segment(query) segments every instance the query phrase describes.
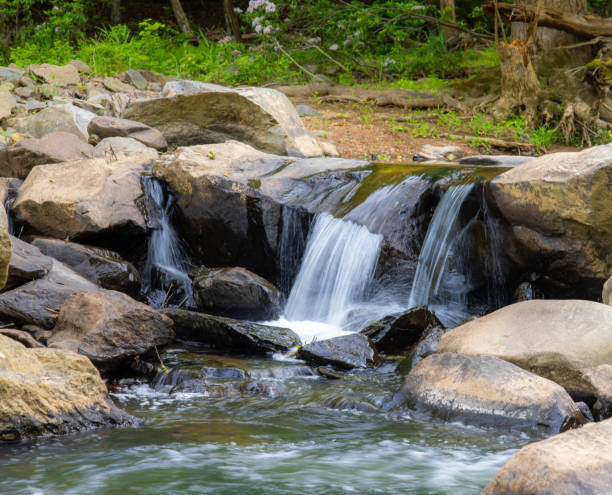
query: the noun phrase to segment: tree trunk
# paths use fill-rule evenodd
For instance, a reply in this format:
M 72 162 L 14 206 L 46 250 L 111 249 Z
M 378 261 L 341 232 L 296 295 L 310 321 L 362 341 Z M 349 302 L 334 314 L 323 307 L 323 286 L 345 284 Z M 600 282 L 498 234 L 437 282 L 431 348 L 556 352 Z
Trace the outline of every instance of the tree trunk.
M 242 39 L 239 23 L 235 10 L 234 12 L 233 0 L 223 0 L 225 16 L 232 32 L 232 34 L 236 42 L 239 43 L 243 40 Z
M 171 5 L 178 25 L 181 32 L 185 34 L 190 34 L 191 30 L 189 22 L 180 2 L 180 0 L 170 0 Z
M 121 20 L 120 4 L 120 0 L 111 0 L 111 24 L 114 25 L 120 24 Z
M 527 123 L 533 127 L 537 120 L 540 86 L 529 55 L 529 48 L 522 40 L 516 40 L 508 44 L 500 42 L 498 49 L 500 59 L 501 77 L 501 94 L 500 98 L 492 109 L 492 115 L 498 120 L 506 119 L 516 113 L 524 115 Z
M 441 16 L 442 20 L 443 20 L 455 23 L 456 22 L 455 7 L 455 0 L 440 0 L 440 8 Z M 453 36 L 457 35 L 457 30 L 451 27 L 442 25 L 440 26 L 441 32 L 447 40 L 448 39 Z

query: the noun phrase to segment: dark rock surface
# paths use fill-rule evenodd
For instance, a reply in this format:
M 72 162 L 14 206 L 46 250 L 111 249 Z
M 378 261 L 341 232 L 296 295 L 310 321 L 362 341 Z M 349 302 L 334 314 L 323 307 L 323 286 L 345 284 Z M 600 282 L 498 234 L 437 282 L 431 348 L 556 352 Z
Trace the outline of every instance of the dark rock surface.
M 297 353 L 297 357 L 315 365 L 331 365 L 343 369 L 363 368 L 376 366 L 379 361 L 378 355 L 375 347 L 366 336 L 356 333 L 310 343 L 299 348 Z

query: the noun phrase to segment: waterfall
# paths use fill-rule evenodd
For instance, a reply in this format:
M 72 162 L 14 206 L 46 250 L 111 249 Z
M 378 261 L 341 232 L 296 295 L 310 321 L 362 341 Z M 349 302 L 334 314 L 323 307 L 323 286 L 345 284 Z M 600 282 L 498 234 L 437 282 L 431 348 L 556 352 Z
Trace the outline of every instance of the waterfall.
M 179 237 L 171 223 L 171 210 L 173 199 L 169 194 L 166 198 L 161 184 L 153 178 L 147 178 L 143 183 L 147 195 L 150 200 L 150 205 L 158 217 L 159 227 L 153 231 L 148 244 L 147 258 L 144 271 L 145 289 L 151 306 L 158 308 L 172 299 L 186 306 L 193 306 L 193 301 L 191 280 L 188 275 L 190 264 Z
M 466 185 L 451 186 L 443 196 L 435 211 L 427 231 L 419 257 L 409 301 L 409 307 L 428 304 L 431 296 L 435 295 L 438 291 L 453 242 L 451 235 L 463 202 L 473 188 L 473 184 L 464 184 Z
M 338 219 L 327 213 L 316 215 L 300 269 L 287 302 L 284 315 L 285 319 L 291 321 L 314 321 L 340 327 L 351 307 L 363 300 L 366 288 L 372 277 L 376 266 L 383 238 L 381 234 L 372 234 L 366 227 Z

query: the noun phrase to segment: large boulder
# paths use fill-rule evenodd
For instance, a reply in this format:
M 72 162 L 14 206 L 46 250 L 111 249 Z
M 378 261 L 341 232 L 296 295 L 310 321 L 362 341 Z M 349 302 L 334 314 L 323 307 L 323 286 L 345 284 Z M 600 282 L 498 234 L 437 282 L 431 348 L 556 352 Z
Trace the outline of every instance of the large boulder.
M 87 129 L 89 122 L 97 116 L 93 113 L 68 103 L 50 105 L 33 115 L 11 119 L 10 123 L 15 129 L 24 134 L 32 136 L 36 138 L 41 138 L 53 132 L 60 131 L 71 133 L 75 135 L 82 141 L 87 143 L 89 136 Z
M 57 349 L 38 348 L 28 349 L 21 344 L 0 334 L 0 443 L 24 440 L 32 437 L 71 433 L 87 429 L 114 426 L 124 426 L 136 424 L 137 420 L 114 406 L 108 395 L 106 387 L 97 370 L 87 358 L 71 352 Z
M 602 364 L 612 364 L 612 307 L 595 302 L 578 300 L 531 300 L 517 303 L 503 308 L 483 317 L 471 321 L 445 333 L 440 339 L 438 351 L 470 355 L 480 354 L 498 357 L 562 385 L 577 400 L 591 401 L 596 392 L 584 373 L 587 369 Z
M 187 145 L 217 143 L 232 139 L 248 143 L 261 150 L 273 153 L 303 156 L 320 156 L 324 154 L 320 144 L 305 128 L 293 106 L 286 96 L 280 92 L 270 88 L 240 88 L 234 89 L 207 83 L 192 81 L 175 81 L 165 84 L 163 98 L 138 100 L 131 103 L 123 114 L 125 118 L 144 123 L 161 131 L 171 145 Z
M 65 264 L 87 279 L 106 289 L 123 292 L 133 297 L 138 297 L 141 287 L 141 277 L 137 269 L 130 263 L 122 259 L 120 255 L 113 251 L 56 239 L 38 237 L 32 240 L 32 245 L 38 248 L 43 253 Z
M 401 402 L 413 407 L 431 412 L 447 420 L 458 420 L 471 424 L 515 427 L 544 426 L 554 433 L 583 424 L 585 420 L 578 408 L 563 388 L 553 382 L 530 373 L 508 362 L 489 356 L 466 356 L 448 353 L 430 355 L 417 364 L 407 376 L 396 403 Z
M 81 81 L 78 69 L 75 65 L 69 64 L 63 66 L 59 66 L 45 63 L 46 64 L 34 65 L 30 65 L 27 69 L 29 73 L 49 84 L 66 85 L 79 85 Z
M 434 327 L 443 327 L 433 312 L 429 311 L 425 306 L 420 306 L 401 313 L 392 314 L 371 323 L 359 332 L 371 339 L 378 350 L 391 354 L 399 354 L 407 350 L 419 341 L 427 329 Z
M 14 323 L 18 325 L 34 325 L 47 329 L 53 328 L 60 308 L 68 297 L 81 292 L 97 292 L 101 290 L 98 286 L 84 278 L 62 263 L 42 254 L 37 248 L 12 237 L 12 254 L 9 270 L 10 289 L 0 293 L 0 321 Z
M 167 149 L 167 142 L 161 132 L 144 124 L 130 120 L 100 116 L 91 120 L 88 125 L 88 131 L 90 135 L 95 135 L 102 139 L 112 137 L 127 137 L 132 138 L 142 143 L 147 146 L 159 150 Z
M 111 372 L 127 360 L 153 350 L 155 346 L 163 346 L 173 341 L 175 337 L 172 320 L 142 303 L 136 301 L 124 294 L 113 291 L 105 291 L 100 293 L 81 293 L 68 298 L 61 307 L 53 334 L 47 341 L 50 347 L 70 350 L 88 357 L 97 367 L 105 372 Z
M 523 447 L 516 455 L 507 462 L 483 491 L 482 495 L 544 495 L 553 494 L 598 495 L 611 492 L 612 479 L 612 419 L 598 423 L 590 424 L 576 430 L 569 431 Z
M 8 219 L 3 205 L 0 205 L 0 289 L 4 288 L 7 280 L 9 267 L 12 251 L 12 247 L 8 230 Z
M 202 312 L 246 320 L 273 320 L 278 318 L 282 310 L 283 296 L 275 286 L 263 278 L 250 271 L 240 267 L 226 268 L 208 268 L 204 267 L 195 270 L 190 273 L 193 280 L 193 292 L 198 309 Z
M 117 161 L 107 161 L 103 159 L 82 160 L 34 167 L 20 189 L 13 207 L 18 221 L 25 223 L 28 231 L 61 239 L 69 238 L 79 240 L 97 237 L 111 231 L 127 237 L 142 235 L 148 230 L 145 217 L 139 203 L 143 195 L 141 176 L 151 159 L 139 155 Z
M 370 340 L 365 336 L 358 333 L 354 333 L 319 341 L 315 341 L 300 347 L 297 353 L 297 357 L 315 365 L 329 365 L 342 369 L 365 368 L 375 366 L 379 364 L 379 357 L 376 349 Z
M 22 179 L 26 178 L 32 168 L 36 165 L 86 159 L 93 156 L 94 148 L 71 133 L 59 131 L 50 133 L 39 139 L 24 139 L 17 144 L 6 148 L 0 155 L 0 175 L 7 177 L 16 177 Z
M 513 234 L 523 251 L 523 269 L 527 272 L 538 272 L 547 275 L 545 292 L 554 297 L 564 297 L 586 293 L 589 299 L 597 300 L 600 296 L 601 285 L 612 273 L 612 255 L 610 249 L 610 240 L 612 236 L 612 196 L 609 191 L 612 180 L 612 144 L 587 149 L 581 152 L 556 153 L 543 156 L 500 175 L 490 182 L 491 193 L 501 213 L 511 225 Z
M 177 338 L 185 340 L 203 343 L 225 351 L 265 354 L 272 352 L 285 351 L 300 344 L 300 339 L 291 329 L 263 325 L 189 311 L 177 309 L 166 309 L 161 312 L 173 319 Z

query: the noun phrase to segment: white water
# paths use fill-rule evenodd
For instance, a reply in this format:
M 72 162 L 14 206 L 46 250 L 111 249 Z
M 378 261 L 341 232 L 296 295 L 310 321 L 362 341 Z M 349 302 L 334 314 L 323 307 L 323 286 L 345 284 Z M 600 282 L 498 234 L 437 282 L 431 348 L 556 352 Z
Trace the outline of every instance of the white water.
M 433 295 L 437 295 L 454 239 L 451 237 L 462 203 L 473 188 L 473 184 L 466 184 L 457 186 L 451 186 L 443 196 L 435 211 L 427 231 L 419 259 L 409 301 L 409 306 L 427 305 Z
M 145 275 L 147 282 L 147 289 L 150 304 L 154 307 L 160 307 L 168 296 L 168 291 L 178 291 L 182 293 L 181 297 L 184 301 L 184 305 L 191 306 L 193 302 L 191 281 L 188 275 L 190 265 L 189 260 L 184 251 L 180 239 L 172 225 L 170 211 L 172 204 L 171 197 L 165 200 L 163 188 L 159 182 L 151 179 L 148 184 L 148 193 L 159 213 L 159 228 L 154 230 L 149 241 Z M 158 285 L 157 280 L 153 280 L 154 276 L 163 278 Z

